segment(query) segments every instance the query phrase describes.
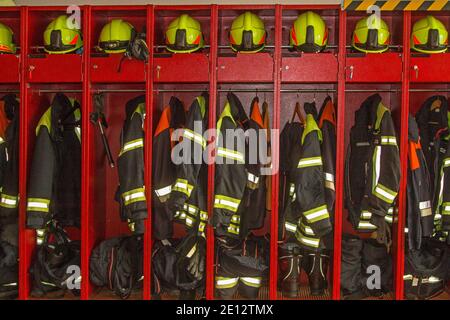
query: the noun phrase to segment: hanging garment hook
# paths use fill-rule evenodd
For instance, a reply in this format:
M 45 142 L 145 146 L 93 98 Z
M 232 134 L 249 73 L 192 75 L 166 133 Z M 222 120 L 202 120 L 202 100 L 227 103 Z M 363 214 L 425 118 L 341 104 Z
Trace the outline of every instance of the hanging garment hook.
M 258 99 L 258 88 L 256 88 L 256 96 Z

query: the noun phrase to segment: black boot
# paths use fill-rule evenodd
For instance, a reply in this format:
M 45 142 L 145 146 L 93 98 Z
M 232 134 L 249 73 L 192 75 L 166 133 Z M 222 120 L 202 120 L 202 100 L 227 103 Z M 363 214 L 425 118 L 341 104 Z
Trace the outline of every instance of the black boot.
M 325 290 L 328 286 L 327 280 L 327 276 L 329 261 L 329 256 L 319 252 L 314 253 L 310 252 L 305 257 L 305 261 L 304 268 L 308 275 L 310 289 L 311 295 L 316 296 L 324 295 Z
M 282 292 L 284 296 L 293 298 L 298 296 L 298 280 L 300 276 L 301 272 L 301 268 L 302 256 L 300 248 L 297 244 L 293 243 L 286 243 L 281 245 L 279 249 L 279 259 L 280 281 L 280 285 Z

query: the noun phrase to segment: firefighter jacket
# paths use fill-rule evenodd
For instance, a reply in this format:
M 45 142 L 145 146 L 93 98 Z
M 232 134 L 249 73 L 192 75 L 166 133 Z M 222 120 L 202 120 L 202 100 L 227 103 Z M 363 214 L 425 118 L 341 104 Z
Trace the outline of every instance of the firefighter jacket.
M 171 237 L 173 230 L 173 224 L 172 222 L 175 212 L 169 210 L 166 202 L 169 198 L 174 184 L 177 178 L 176 166 L 171 157 L 172 148 L 177 142 L 172 140 L 172 134 L 175 130 L 183 127 L 185 123 L 185 113 L 183 105 L 176 97 L 172 97 L 167 107 L 163 110 L 154 135 L 153 142 L 152 180 L 154 196 L 152 197 L 153 201 L 153 234 L 157 240 L 163 240 Z
M 443 231 L 445 232 L 450 231 L 450 145 L 449 147 L 450 139 L 450 132 L 448 129 L 442 130 L 438 133 L 434 143 L 437 150 L 435 151 L 437 158 L 435 161 L 435 175 L 436 179 L 434 201 L 435 214 L 434 218 L 436 231 L 439 232 Z
M 14 94 L 9 94 L 0 99 L 0 230 L 3 224 L 13 223 L 17 223 L 18 211 L 18 200 L 19 202 L 18 187 L 19 145 L 19 102 Z
M 264 221 L 266 209 L 266 186 L 264 178 L 267 177 L 261 175 L 261 170 L 262 164 L 267 162 L 267 157 L 264 157 L 263 153 L 267 153 L 267 131 L 265 131 L 263 119 L 259 105 L 259 98 L 255 97 L 251 102 L 250 115 L 247 133 L 248 140 L 246 144 L 246 165 L 248 178 L 246 188 L 244 193 L 243 202 L 239 209 L 239 215 L 241 218 L 241 235 L 246 236 L 250 230 L 260 229 L 264 225 Z
M 129 223 L 130 230 L 140 235 L 144 231 L 144 221 L 147 217 L 147 209 L 144 180 L 144 144 L 145 94 L 127 102 L 126 107 L 126 118 L 122 129 L 120 141 L 120 152 L 118 158 L 119 188 L 118 194 L 121 206 L 121 220 Z
M 422 150 L 417 123 L 410 114 L 408 129 L 408 172 L 407 195 L 407 210 L 406 229 L 408 236 L 408 245 L 410 249 L 415 249 L 420 250 L 423 237 L 431 237 L 433 230 L 433 219 L 431 201 L 430 184 L 430 180 L 427 166 L 425 156 Z
M 298 212 L 292 215 L 297 221 L 295 236 L 301 246 L 311 250 L 317 250 L 322 249 L 324 245 L 319 239 L 331 231 L 332 227 L 325 197 L 325 183 L 323 166 L 324 160 L 321 152 L 322 134 L 310 109 L 316 111 L 314 102 L 311 104 L 305 103 L 305 110 L 307 114 L 305 126 L 301 138 L 300 156 L 297 160 L 297 165 L 293 171 L 293 179 L 295 191 L 295 201 L 298 207 Z M 289 226 L 288 220 L 285 227 L 293 229 L 294 225 Z
M 349 211 L 349 219 L 356 230 L 370 232 L 377 230 L 378 242 L 388 243 L 387 235 L 389 231 L 385 223 L 385 218 L 393 208 L 399 187 L 400 169 L 399 152 L 394 125 L 390 112 L 382 103 L 379 95 L 375 94 L 365 100 L 355 115 L 355 123 L 350 132 L 350 145 L 347 152 L 346 171 L 346 204 Z
M 327 97 L 322 106 L 318 116 L 319 122 L 318 124 L 322 134 L 322 140 L 321 149 L 323 161 L 323 168 L 325 192 L 325 197 L 329 213 L 333 216 L 335 200 L 335 175 L 336 153 L 336 122 L 335 109 L 331 97 Z
M 279 172 L 280 176 L 279 183 L 279 241 L 286 239 L 291 234 L 295 234 L 296 228 L 296 223 L 295 218 L 292 218 L 292 211 L 296 205 L 295 200 L 295 188 L 292 173 L 298 163 L 295 163 L 295 159 L 300 159 L 300 153 L 301 139 L 303 131 L 303 125 L 298 122 L 287 122 L 281 132 L 279 145 L 280 147 Z M 291 225 L 285 221 L 290 220 L 292 225 Z
M 237 239 L 242 237 L 241 228 L 241 215 L 242 211 L 238 211 L 242 203 L 244 206 L 246 201 L 242 202 L 246 188 L 248 177 L 245 160 L 245 143 L 244 128 L 248 123 L 248 119 L 239 100 L 231 91 L 227 96 L 227 100 L 224 108 L 217 122 L 216 128 L 217 132 L 216 153 L 214 212 L 212 219 L 212 223 L 217 237 L 226 236 Z M 227 139 L 232 132 L 234 136 L 233 139 Z M 249 175 L 249 179 L 253 179 Z
M 81 160 L 81 136 L 80 121 L 81 115 L 79 102 L 59 93 L 54 98 L 51 105 L 41 118 L 36 128 L 36 140 L 29 179 L 29 184 L 27 198 L 27 219 L 26 224 L 28 228 L 37 229 L 43 229 L 52 218 L 56 219 L 61 226 L 80 226 Z
M 436 162 L 439 161 L 439 154 L 444 155 L 446 151 L 440 152 L 439 148 L 436 145 L 436 140 L 440 131 L 448 127 L 447 115 L 448 109 L 448 103 L 446 97 L 437 95 L 439 96 L 433 96 L 427 99 L 416 114 L 416 119 L 419 130 L 420 139 L 432 183 L 431 186 L 431 195 L 435 194 L 435 189 L 437 186 L 438 177 L 435 175 L 439 175 L 439 169 Z
M 205 93 L 194 100 L 187 114 L 185 127 L 182 131 L 182 139 L 173 150 L 172 158 L 177 157 L 183 161 L 176 166 L 176 180 L 172 188 L 169 201 L 169 207 L 172 212 L 176 212 L 174 218 L 184 224 L 188 229 L 197 230 L 199 235 L 203 235 L 208 219 L 206 199 L 208 168 L 207 164 L 203 160 L 203 155 L 206 148 L 206 141 L 204 134 L 208 126 L 208 107 L 209 99 L 207 94 Z

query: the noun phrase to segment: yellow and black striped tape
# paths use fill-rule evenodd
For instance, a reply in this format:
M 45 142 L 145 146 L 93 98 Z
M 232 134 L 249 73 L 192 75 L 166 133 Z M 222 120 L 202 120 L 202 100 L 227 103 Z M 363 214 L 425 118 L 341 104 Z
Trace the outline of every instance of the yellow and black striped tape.
M 425 11 L 433 11 L 450 10 L 450 0 L 437 0 L 433 1 L 421 0 L 383 0 L 379 1 L 375 0 L 343 0 L 342 5 L 345 10 L 366 11 L 370 6 L 375 5 L 379 7 L 383 11 L 401 10 L 412 11 L 420 10 Z

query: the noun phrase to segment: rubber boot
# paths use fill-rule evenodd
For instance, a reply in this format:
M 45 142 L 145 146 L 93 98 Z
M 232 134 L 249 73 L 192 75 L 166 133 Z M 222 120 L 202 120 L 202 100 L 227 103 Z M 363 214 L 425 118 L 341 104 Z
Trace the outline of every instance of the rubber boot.
M 279 249 L 279 259 L 280 281 L 280 285 L 282 292 L 284 296 L 292 298 L 297 297 L 298 293 L 299 282 L 298 280 L 300 276 L 301 272 L 302 255 L 300 248 L 297 244 L 293 243 L 286 243 L 281 245 Z
M 305 255 L 305 261 L 304 268 L 308 275 L 310 289 L 311 295 L 316 296 L 324 295 L 325 290 L 328 286 L 327 280 L 327 276 L 329 261 L 329 256 L 319 252 L 314 253 L 312 252 Z

